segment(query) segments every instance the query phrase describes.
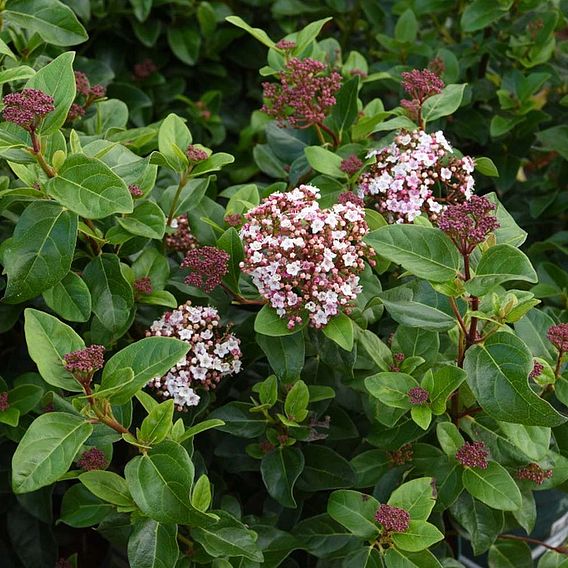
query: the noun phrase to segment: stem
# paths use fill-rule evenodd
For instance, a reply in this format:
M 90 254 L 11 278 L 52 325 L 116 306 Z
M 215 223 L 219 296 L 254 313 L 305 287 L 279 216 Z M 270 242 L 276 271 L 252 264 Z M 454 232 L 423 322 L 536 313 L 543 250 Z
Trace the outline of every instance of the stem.
M 478 321 L 476 317 L 472 317 L 469 331 L 466 337 L 466 349 L 475 343 L 477 335 L 477 325 Z M 464 270 L 465 276 L 464 280 L 467 281 L 471 278 L 469 253 L 463 254 L 464 264 Z M 475 296 L 471 296 L 471 307 L 473 311 L 477 311 L 479 308 L 479 298 Z
M 467 329 L 465 325 L 465 323 L 459 311 L 455 298 L 451 297 L 450 296 L 449 300 L 451 308 L 454 313 L 462 331 L 463 331 L 464 335 L 467 335 Z
M 221 287 L 231 296 L 232 296 L 237 303 L 247 305 L 264 305 L 267 303 L 266 300 L 251 300 L 247 299 L 240 295 L 234 292 L 225 284 L 221 283 Z
M 554 373 L 555 374 L 555 378 L 558 380 L 560 376 L 560 371 L 562 360 L 564 353 L 562 350 L 559 350 Z
M 92 390 L 90 386 L 90 382 L 85 381 L 81 383 L 90 405 L 97 418 L 98 422 L 105 424 L 120 434 L 131 434 L 130 431 L 117 421 L 115 417 L 106 413 L 101 412 L 101 410 L 95 402 L 92 396 Z
M 318 138 L 322 146 L 326 144 L 325 139 L 323 135 L 322 131 L 319 125 L 318 123 L 314 124 Z
M 32 150 L 31 152 L 35 157 L 38 163 L 47 176 L 51 178 L 55 177 L 56 173 L 54 168 L 48 164 L 41 150 L 41 142 L 34 129 L 30 129 L 31 138 L 32 142 Z
M 173 219 L 181 192 L 183 188 L 187 182 L 188 176 L 191 170 L 191 165 L 187 170 L 180 175 L 180 180 L 168 215 L 166 226 L 169 227 Z
M 322 129 L 332 138 L 333 142 L 333 148 L 337 148 L 339 144 L 339 140 L 335 132 L 322 123 L 317 123 L 316 126 Z
M 559 547 L 555 547 L 537 539 L 521 536 L 506 534 L 498 536 L 498 539 L 505 540 L 512 540 L 525 542 L 538 545 L 548 549 L 564 555 L 568 555 L 568 547 L 563 546 Z
M 475 414 L 476 414 L 484 410 L 480 407 L 471 407 L 473 408 L 466 409 L 462 412 L 457 415 L 457 419 L 458 419 Z

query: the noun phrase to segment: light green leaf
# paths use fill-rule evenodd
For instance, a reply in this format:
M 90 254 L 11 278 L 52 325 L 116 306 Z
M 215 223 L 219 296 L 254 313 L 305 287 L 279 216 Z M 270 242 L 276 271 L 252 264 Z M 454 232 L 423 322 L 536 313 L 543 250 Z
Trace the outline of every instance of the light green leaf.
M 79 477 L 80 482 L 95 496 L 109 503 L 122 507 L 134 507 L 134 503 L 130 495 L 127 484 L 124 478 L 113 472 L 101 470 L 83 472 Z
M 387 504 L 406 510 L 413 520 L 426 520 L 429 516 L 435 504 L 436 494 L 436 489 L 435 480 L 430 477 L 424 477 L 407 482 L 398 487 L 391 495 Z
M 422 117 L 425 123 L 431 122 L 439 118 L 453 114 L 460 106 L 462 101 L 466 84 L 452 85 L 447 85 L 440 93 L 428 98 L 424 103 L 422 109 Z
M 444 535 L 432 524 L 422 520 L 411 520 L 408 528 L 405 532 L 399 533 L 397 532 L 393 533 L 392 538 L 394 545 L 399 549 L 410 552 L 418 552 L 426 549 L 443 539 Z
M 327 506 L 327 512 L 331 517 L 345 527 L 352 533 L 357 536 L 366 539 L 375 539 L 379 534 L 379 527 L 374 521 L 374 517 L 379 507 L 379 503 L 374 497 L 359 492 L 348 490 L 339 490 L 333 492 L 329 498 Z
M 288 328 L 286 319 L 281 318 L 277 313 L 275 309 L 268 305 L 264 305 L 258 313 L 257 313 L 254 324 L 254 330 L 258 333 L 269 336 L 276 337 L 291 335 L 306 327 L 308 318 L 304 317 L 304 323 L 297 325 L 292 329 Z
M 293 493 L 294 486 L 304 467 L 304 459 L 303 455 L 299 449 L 295 447 L 284 447 L 275 449 L 263 457 L 261 463 L 261 471 L 263 482 L 270 496 L 283 506 L 287 508 L 296 508 L 296 502 Z
M 505 468 L 496 462 L 491 461 L 488 465 L 487 469 L 475 468 L 466 468 L 462 478 L 465 489 L 475 498 L 493 508 L 500 510 L 511 511 L 519 509 L 522 504 L 522 497 L 517 485 Z
M 343 313 L 341 313 L 331 318 L 322 331 L 327 337 L 339 345 L 343 349 L 350 352 L 353 348 L 354 336 L 354 330 L 353 321 L 348 316 Z
M 128 542 L 128 560 L 131 568 L 175 568 L 180 553 L 177 541 L 177 526 L 174 524 L 165 524 L 157 522 L 151 519 L 142 519 L 135 522 L 133 529 Z
M 90 292 L 87 286 L 79 275 L 73 272 L 68 272 L 68 274 L 58 283 L 53 287 L 43 292 L 43 297 L 48 307 L 66 320 L 76 322 L 84 322 L 88 320 L 91 314 L 92 305 Z
M 342 160 L 340 156 L 320 146 L 311 146 L 304 149 L 305 155 L 311 167 L 317 172 L 334 177 L 345 178 L 346 175 L 340 168 Z
M 275 44 L 266 33 L 265 31 L 259 28 L 255 28 L 250 26 L 241 18 L 237 16 L 229 16 L 224 19 L 234 25 L 246 31 L 256 39 L 262 43 L 269 48 L 273 48 Z
M 173 416 L 174 412 L 174 403 L 173 399 L 169 399 L 154 407 L 142 423 L 140 430 L 140 435 L 137 437 L 142 441 L 150 445 L 158 444 L 164 440 L 168 435 L 172 427 Z

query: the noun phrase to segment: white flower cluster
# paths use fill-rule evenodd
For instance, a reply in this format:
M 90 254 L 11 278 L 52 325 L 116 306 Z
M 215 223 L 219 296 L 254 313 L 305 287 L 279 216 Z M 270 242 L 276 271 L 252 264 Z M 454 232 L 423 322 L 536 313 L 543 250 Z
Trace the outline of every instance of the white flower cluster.
M 195 388 L 207 390 L 215 387 L 222 377 L 240 372 L 241 366 L 240 340 L 226 329 L 221 327 L 217 309 L 211 307 L 193 306 L 189 301 L 171 312 L 167 312 L 158 320 L 153 323 L 146 335 L 157 336 L 174 337 L 187 342 L 191 347 L 185 358 L 180 361 L 162 377 L 156 377 L 147 385 L 158 390 L 158 394 L 164 398 L 173 398 L 177 409 L 182 410 L 199 403 L 200 397 Z

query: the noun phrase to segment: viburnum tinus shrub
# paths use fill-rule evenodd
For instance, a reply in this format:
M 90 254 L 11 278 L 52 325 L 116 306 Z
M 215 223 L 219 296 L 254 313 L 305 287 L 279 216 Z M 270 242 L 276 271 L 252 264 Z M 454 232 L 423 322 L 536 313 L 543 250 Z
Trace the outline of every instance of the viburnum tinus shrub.
M 7 171 L 1 194 L 4 329 L 12 329 L 0 391 L 5 536 L 0 539 L 16 566 L 110 565 L 127 562 L 132 567 L 252 566 L 399 567 L 459 566 L 458 554 L 465 538 L 477 557 L 488 551 L 490 566 L 530 565 L 536 515 L 535 491 L 561 489 L 568 478 L 565 433 L 567 327 L 562 310 L 541 310 L 530 288 L 539 278 L 521 247 L 527 236 L 493 193 L 482 195 L 483 173 L 496 173 L 491 160 L 463 154 L 444 128 L 467 95 L 467 84 L 444 83 L 435 69 L 416 68 L 403 77 L 404 103 L 386 112 L 381 99 L 365 99 L 365 71 L 356 55 L 342 65 L 335 40 L 315 40 L 327 20 L 319 20 L 277 41 L 233 16 L 228 22 L 246 30 L 269 48 L 257 118 L 267 142 L 255 145 L 253 154 L 264 174 L 286 182 L 224 185 L 213 174 L 234 161 L 232 155 L 202 146 L 182 117 L 172 113 L 146 127 L 128 129 L 128 110 L 120 100 L 106 97 L 96 77 L 76 68 L 73 51 L 11 70 L 0 123 L 0 153 Z M 563 547 L 543 555 L 540 568 L 563 562 Z

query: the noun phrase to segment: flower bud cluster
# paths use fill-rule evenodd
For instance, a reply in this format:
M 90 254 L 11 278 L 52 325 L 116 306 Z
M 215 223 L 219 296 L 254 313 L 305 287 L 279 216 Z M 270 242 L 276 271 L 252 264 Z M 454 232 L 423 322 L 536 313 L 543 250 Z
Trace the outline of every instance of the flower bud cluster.
M 393 465 L 403 465 L 407 463 L 412 462 L 414 455 L 413 449 L 411 444 L 406 444 L 397 450 L 387 452 L 390 460 Z
M 263 83 L 263 95 L 266 102 L 262 107 L 262 111 L 275 118 L 281 126 L 287 123 L 296 128 L 306 128 L 314 124 L 322 123 L 336 102 L 335 95 L 341 85 L 341 76 L 335 71 L 330 72 L 324 63 L 310 58 L 303 59 L 291 58 L 286 63 L 284 68 L 279 75 L 280 83 Z
M 135 198 L 143 196 L 144 194 L 143 190 L 137 185 L 135 184 L 130 184 L 129 186 L 128 184 L 128 189 L 131 195 Z
M 401 106 L 407 110 L 412 119 L 420 121 L 420 116 L 422 105 L 426 99 L 441 92 L 445 85 L 438 75 L 429 69 L 419 70 L 415 69 L 409 72 L 405 72 L 401 73 L 403 89 L 409 94 L 411 98 L 401 100 Z
M 54 98 L 40 90 L 25 87 L 22 91 L 8 94 L 3 97 L 3 105 L 4 103 L 3 116 L 4 120 L 14 123 L 29 131 L 35 130 L 45 115 L 54 110 Z
M 349 307 L 360 292 L 359 275 L 364 269 L 364 256 L 373 257 L 374 253 L 362 240 L 369 230 L 361 206 L 349 201 L 337 204 L 329 209 L 321 209 L 317 200 L 320 195 L 317 187 L 302 185 L 292 191 L 285 193 L 274 193 L 245 215 L 247 221 L 242 228 L 240 233 L 243 240 L 245 261 L 241 263 L 241 269 L 246 273 L 250 274 L 261 295 L 265 297 L 280 317 L 288 319 L 288 328 L 292 329 L 305 321 L 306 315 L 311 326 L 319 328 L 327 324 L 329 319 L 343 310 L 349 311 Z
M 447 203 L 453 203 L 471 199 L 475 181 L 471 175 L 475 166 L 471 157 L 458 158 L 452 155 L 452 148 L 441 131 L 429 134 L 421 130 L 411 132 L 404 131 L 397 135 L 390 145 L 382 149 L 369 151 L 367 158 L 376 156 L 376 162 L 359 177 L 358 192 L 361 197 L 366 198 L 392 223 L 411 222 L 422 213 L 426 213 L 431 219 L 436 219 Z
M 186 155 L 189 161 L 195 163 L 206 160 L 209 157 L 206 151 L 194 145 L 189 145 L 186 150 Z
M 416 406 L 420 406 L 426 404 L 429 398 L 429 392 L 425 389 L 419 386 L 409 389 L 407 394 L 410 404 Z
M 342 160 L 340 164 L 340 170 L 350 176 L 358 172 L 363 166 L 363 162 L 355 155 L 350 155 L 350 156 Z
M 186 284 L 196 287 L 208 293 L 214 290 L 217 286 L 221 284 L 223 277 L 227 274 L 230 255 L 225 251 L 215 247 L 205 246 L 189 250 L 181 264 L 181 268 L 190 268 L 191 272 L 184 280 Z
M 101 345 L 91 345 L 82 349 L 71 352 L 65 355 L 63 360 L 65 369 L 74 375 L 77 380 L 82 381 L 91 379 L 93 374 L 104 366 L 104 356 L 105 348 Z
M 218 310 L 212 307 L 193 306 L 189 301 L 171 312 L 167 312 L 158 320 L 154 322 L 146 333 L 147 336 L 175 337 L 191 345 L 187 355 L 174 366 L 163 376 L 152 379 L 147 385 L 157 390 L 159 395 L 164 398 L 172 398 L 178 410 L 182 411 L 199 403 L 200 397 L 195 389 L 200 388 L 205 390 L 214 389 L 222 377 L 240 372 L 241 366 L 240 340 L 221 325 Z
M 549 328 L 547 332 L 547 337 L 552 344 L 562 353 L 568 352 L 568 323 L 559 323 L 561 324 L 554 325 Z
M 531 481 L 538 485 L 542 485 L 546 480 L 551 478 L 553 474 L 553 470 L 546 470 L 542 469 L 539 465 L 535 463 L 530 464 L 517 470 L 516 475 L 517 479 Z
M 157 67 L 153 60 L 149 58 L 145 58 L 142 62 L 138 63 L 133 66 L 133 76 L 135 80 L 143 80 L 149 77 L 157 71 Z
M 403 509 L 386 504 L 381 504 L 378 509 L 375 515 L 375 520 L 381 524 L 387 533 L 396 532 L 400 533 L 407 531 L 410 521 L 410 516 L 408 512 Z
M 78 467 L 83 470 L 86 471 L 102 470 L 106 468 L 108 464 L 108 462 L 104 453 L 104 452 L 97 448 L 91 448 L 83 453 L 77 462 Z
M 466 255 L 471 254 L 476 246 L 485 241 L 489 234 L 496 230 L 500 225 L 497 219 L 493 214 L 496 206 L 484 196 L 472 196 L 470 200 L 463 203 L 449 206 L 441 215 L 438 224 L 439 228 L 451 238 L 461 254 Z
M 0 412 L 7 411 L 10 407 L 10 406 L 8 398 L 8 392 L 4 392 L 0 393 Z
M 487 460 L 489 453 L 484 443 L 480 441 L 475 441 L 471 443 L 467 442 L 457 451 L 455 456 L 458 462 L 467 467 L 485 469 L 488 467 L 488 460 Z
M 173 219 L 170 226 L 176 231 L 172 234 L 166 235 L 165 242 L 167 247 L 175 251 L 186 252 L 197 247 L 199 244 L 191 232 L 187 214 L 183 214 L 176 218 Z
M 138 295 L 148 295 L 152 293 L 153 289 L 152 285 L 151 278 L 147 276 L 134 280 L 133 288 Z
M 106 87 L 100 84 L 98 84 L 91 86 L 87 75 L 79 71 L 75 71 L 75 78 L 77 98 L 73 104 L 72 104 L 67 116 L 67 122 L 72 122 L 84 116 L 87 110 L 92 104 L 106 96 Z

